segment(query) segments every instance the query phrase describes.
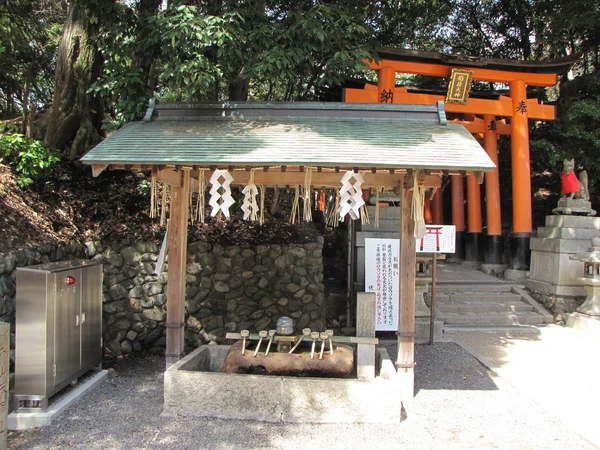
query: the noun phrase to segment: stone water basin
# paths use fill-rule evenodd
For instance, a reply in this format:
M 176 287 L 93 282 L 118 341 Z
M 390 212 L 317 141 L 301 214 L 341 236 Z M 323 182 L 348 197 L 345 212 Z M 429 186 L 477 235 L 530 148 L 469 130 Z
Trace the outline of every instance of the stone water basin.
M 243 341 L 239 341 L 231 346 L 220 369 L 221 373 L 227 373 L 305 377 L 344 378 L 352 374 L 354 367 L 354 354 L 353 349 L 350 345 L 334 344 L 334 351 L 331 355 L 324 345 L 322 359 L 320 355 L 321 344 L 315 347 L 314 358 L 310 358 L 311 350 L 311 345 L 308 343 L 301 345 L 291 354 L 286 351 L 280 352 L 274 351 L 274 345 L 268 353 L 259 351 L 255 357 L 256 342 L 251 342 L 243 353 L 242 351 Z
M 230 373 L 221 373 L 220 370 L 230 346 L 226 345 L 204 345 L 167 369 L 164 375 L 164 406 L 163 415 L 170 416 L 177 415 L 263 421 L 267 422 L 312 423 L 356 423 L 361 422 L 384 423 L 399 423 L 401 412 L 401 392 L 397 374 L 385 348 L 376 348 L 376 375 L 375 379 L 270 376 Z

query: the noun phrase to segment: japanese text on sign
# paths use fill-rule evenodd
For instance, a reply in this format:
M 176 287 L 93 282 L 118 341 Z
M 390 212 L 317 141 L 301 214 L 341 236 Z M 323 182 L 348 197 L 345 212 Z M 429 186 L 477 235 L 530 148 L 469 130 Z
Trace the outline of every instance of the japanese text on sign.
M 399 239 L 365 239 L 365 291 L 376 293 L 376 330 L 381 331 L 397 330 L 398 326 L 399 282 L 399 269 L 400 265 L 399 254 Z
M 417 240 L 416 245 L 416 253 L 455 253 L 455 226 L 426 225 L 427 233 L 423 238 Z

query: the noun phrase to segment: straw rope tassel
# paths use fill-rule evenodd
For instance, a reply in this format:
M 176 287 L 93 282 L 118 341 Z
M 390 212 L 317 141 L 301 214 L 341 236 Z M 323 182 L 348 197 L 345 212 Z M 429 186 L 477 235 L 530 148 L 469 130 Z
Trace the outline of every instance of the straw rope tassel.
M 418 171 L 415 171 L 413 181 L 412 216 L 415 222 L 414 235 L 416 239 L 421 239 L 427 234 L 424 216 L 424 205 L 425 189 L 418 184 Z
M 367 207 L 366 204 L 363 204 L 360 209 L 361 213 L 361 222 L 363 225 L 366 224 L 370 224 L 370 220 Z
M 380 228 L 380 204 L 379 206 L 380 200 L 380 193 L 384 192 L 385 187 L 381 186 L 377 187 L 376 188 L 376 198 L 375 219 L 375 228 Z
M 295 192 L 294 199 L 292 205 L 292 209 L 291 213 L 290 222 L 291 224 L 295 224 L 297 216 L 299 218 L 300 213 L 299 206 L 300 191 L 300 187 L 298 184 L 295 188 Z
M 205 169 L 199 169 L 198 188 L 198 192 L 196 208 L 196 214 L 197 220 L 201 223 L 205 223 L 204 207 L 205 203 L 205 194 L 207 183 L 205 176 Z
M 303 211 L 304 221 L 308 222 L 312 222 L 312 201 L 311 197 L 312 169 L 308 168 L 305 174 L 304 194 L 304 198 Z
M 195 219 L 194 215 L 193 206 L 194 205 L 193 200 L 194 186 L 196 182 L 192 177 L 190 180 L 190 186 L 188 200 L 188 216 L 191 224 L 193 225 Z
M 362 225 L 366 224 L 370 224 L 370 219 L 367 207 L 366 202 L 363 201 L 362 205 L 360 207 L 360 217 Z M 360 192 L 361 200 L 363 196 L 363 191 L 361 188 Z M 364 176 L 364 172 L 360 174 Z M 370 192 L 369 190 L 369 194 L 370 196 Z
M 329 210 L 327 216 L 326 225 L 335 228 L 339 225 L 339 215 L 338 210 L 339 212 L 340 194 L 339 189 L 334 189 L 334 202 L 333 206 Z
M 151 176 L 150 193 L 150 218 L 155 218 L 156 216 L 156 180 L 154 176 L 154 175 Z

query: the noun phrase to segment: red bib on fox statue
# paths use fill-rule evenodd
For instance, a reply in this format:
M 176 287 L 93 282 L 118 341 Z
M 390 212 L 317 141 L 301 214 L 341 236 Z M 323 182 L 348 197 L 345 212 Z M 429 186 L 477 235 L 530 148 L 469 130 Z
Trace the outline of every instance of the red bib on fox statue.
M 563 171 L 562 174 L 562 187 L 561 194 L 565 195 L 566 194 L 574 193 L 578 193 L 580 189 L 579 181 L 574 171 L 568 173 Z

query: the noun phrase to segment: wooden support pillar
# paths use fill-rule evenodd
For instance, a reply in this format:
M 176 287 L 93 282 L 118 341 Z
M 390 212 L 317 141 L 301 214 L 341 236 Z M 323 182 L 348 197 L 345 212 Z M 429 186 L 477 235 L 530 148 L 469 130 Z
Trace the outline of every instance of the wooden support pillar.
M 412 215 L 412 208 L 413 190 L 403 186 L 402 191 L 400 233 L 400 247 L 401 263 L 399 283 L 400 300 L 398 330 L 398 354 L 396 363 L 401 384 L 401 398 L 405 407 L 410 406 L 414 396 L 414 353 L 415 331 L 415 288 L 416 266 L 416 242 L 414 234 L 415 224 Z
M 432 201 L 433 224 L 440 225 L 444 225 L 443 204 L 443 193 L 442 189 L 437 189 Z
M 496 128 L 496 117 L 491 115 L 484 115 L 484 121 L 485 125 L 484 144 L 485 151 L 496 166 L 494 170 L 485 174 L 486 211 L 487 234 L 485 244 L 485 264 L 503 264 L 503 244 L 500 193 L 499 180 L 498 148 L 497 143 L 498 138 Z
M 394 103 L 393 98 L 394 93 L 395 89 L 395 71 L 393 68 L 385 67 L 378 70 L 378 98 L 380 103 Z
M 526 96 L 526 85 L 523 80 L 510 82 L 510 96 L 512 100 L 511 137 L 511 153 L 513 208 L 513 232 L 510 239 L 510 269 L 525 270 L 529 269 L 529 241 L 532 230 L 532 203 L 529 142 L 529 135 Z
M 465 241 L 465 227 L 464 194 L 464 184 L 463 177 L 459 175 L 451 176 L 452 200 L 452 223 L 456 228 L 456 251 L 454 255 L 454 259 L 464 259 L 465 255 L 464 243 Z
M 467 191 L 468 225 L 465 243 L 465 260 L 470 261 L 483 261 L 483 241 L 482 226 L 481 203 L 481 189 L 476 177 L 470 173 L 467 177 Z
M 167 296 L 166 341 L 166 350 L 165 354 L 167 367 L 180 360 L 184 350 L 186 271 L 189 196 L 190 182 L 190 170 L 181 171 L 182 182 L 180 187 L 171 187 L 171 199 L 168 244 L 168 273 Z

